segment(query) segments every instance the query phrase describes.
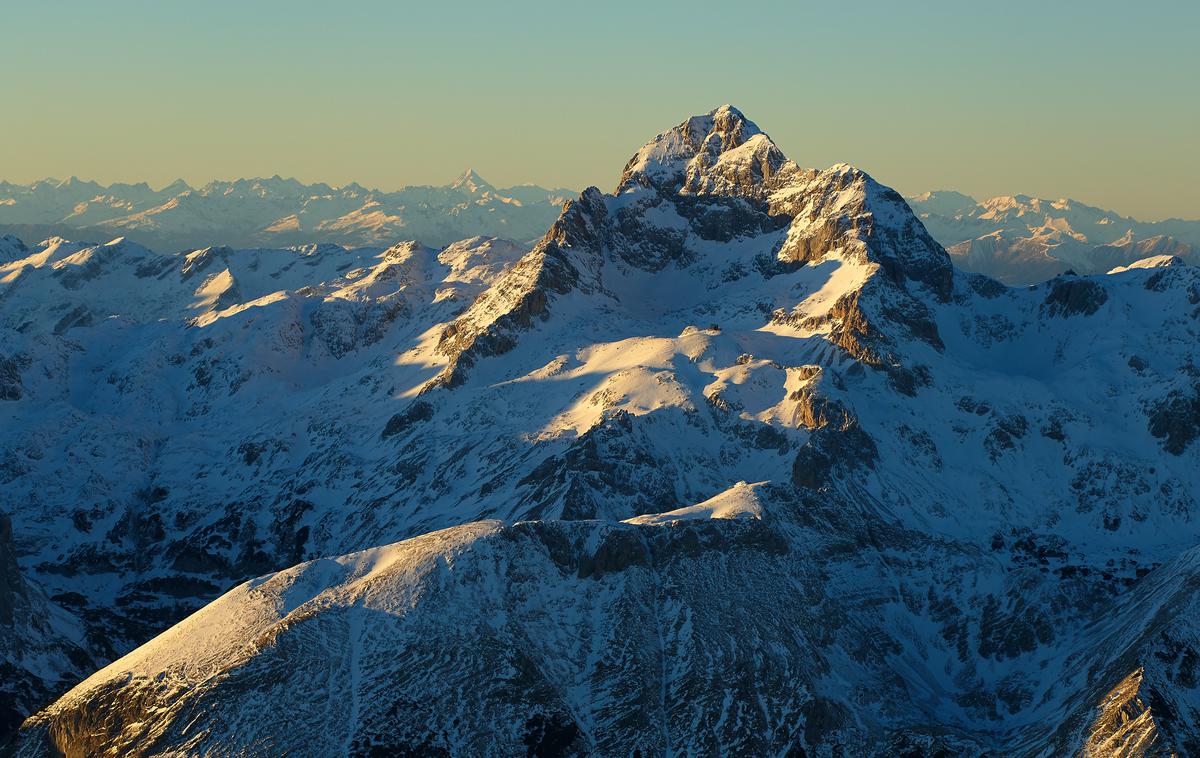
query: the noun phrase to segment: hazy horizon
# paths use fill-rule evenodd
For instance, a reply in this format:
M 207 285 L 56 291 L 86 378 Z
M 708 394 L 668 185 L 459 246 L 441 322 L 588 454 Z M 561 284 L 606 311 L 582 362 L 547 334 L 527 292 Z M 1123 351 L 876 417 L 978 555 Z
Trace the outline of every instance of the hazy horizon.
M 6 180 L 19 183 L 74 175 L 104 183 L 146 181 L 158 188 L 180 177 L 196 187 L 218 177 L 282 176 L 340 186 L 354 182 L 377 189 L 446 184 L 469 165 L 494 184 L 612 189 L 627 158 L 648 139 L 686 117 L 731 101 L 771 135 L 788 157 L 809 168 L 850 162 L 906 195 L 948 188 L 980 198 L 1015 194 L 1072 199 L 1145 220 L 1200 217 L 1200 155 L 1194 135 L 1200 99 L 1188 96 L 1200 56 L 1189 36 L 1200 11 L 1184 3 L 1155 2 L 1133 10 L 1118 3 L 1047 7 L 1023 1 L 984 11 L 941 2 L 909 8 L 874 1 L 848 8 L 799 9 L 769 2 L 726 21 L 679 2 L 640 7 L 633 25 L 616 13 L 595 17 L 580 8 L 545 3 L 471 4 L 470 10 L 368 3 L 337 11 L 312 3 L 154 5 L 126 1 L 103 7 L 78 2 L 10 8 L 13 84 L 8 107 L 26 117 L 8 120 L 0 150 Z
M 0 176 L 0 182 L 21 186 L 27 186 L 45 181 L 65 182 L 74 179 L 109 187 L 119 184 L 134 185 L 145 183 L 154 191 L 161 191 L 179 181 L 184 181 L 193 191 L 213 183 L 230 183 L 242 180 L 262 180 L 279 179 L 285 181 L 297 181 L 308 186 L 325 184 L 336 190 L 356 183 L 371 192 L 397 192 L 416 187 L 444 187 L 450 185 L 473 167 L 469 167 L 440 182 L 387 186 L 372 186 L 365 183 L 352 181 L 343 183 L 325 181 L 320 179 L 306 180 L 293 176 L 275 174 L 270 175 L 223 177 L 192 181 L 179 177 L 168 182 L 157 183 L 144 180 L 120 180 L 109 182 L 85 176 L 71 175 L 62 177 L 46 176 L 26 181 L 16 181 Z M 1040 200 L 1053 201 L 1063 199 L 1095 207 L 1140 221 L 1185 220 L 1190 221 L 1200 220 L 1200 209 L 1192 216 L 1141 217 L 1118 207 L 1110 207 L 1078 197 L 1064 196 L 1055 197 L 1030 195 L 1024 192 L 1004 192 L 988 195 L 971 194 L 952 187 L 932 187 L 912 192 L 904 191 L 903 195 L 910 198 L 928 192 L 958 192 L 971 196 L 975 201 L 980 202 L 999 197 L 1035 197 Z M 520 181 L 511 184 L 494 182 L 481 172 L 475 171 L 478 176 L 499 190 L 535 186 L 547 190 L 580 193 L 587 187 L 553 186 L 538 182 Z M 595 184 L 602 191 L 611 191 L 612 187 Z

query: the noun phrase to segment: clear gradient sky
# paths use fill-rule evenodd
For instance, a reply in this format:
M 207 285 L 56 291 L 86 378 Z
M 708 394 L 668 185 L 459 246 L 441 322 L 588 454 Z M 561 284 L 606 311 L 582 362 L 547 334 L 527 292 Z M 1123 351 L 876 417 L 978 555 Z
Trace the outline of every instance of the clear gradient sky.
M 494 183 L 612 188 L 626 159 L 648 138 L 689 116 L 731 101 L 759 124 L 799 164 L 816 167 L 849 161 L 905 193 L 948 187 L 981 196 L 1019 193 L 1072 197 L 1146 219 L 1200 216 L 1200 3 L 1179 1 L 901 2 L 870 0 L 847 2 L 525 2 L 234 0 L 176 1 L 2 0 L 5 32 L 0 48 L 0 179 L 19 181 L 75 175 L 106 182 L 148 180 L 153 184 L 274 174 L 387 188 L 416 183 L 445 183 L 469 165 Z

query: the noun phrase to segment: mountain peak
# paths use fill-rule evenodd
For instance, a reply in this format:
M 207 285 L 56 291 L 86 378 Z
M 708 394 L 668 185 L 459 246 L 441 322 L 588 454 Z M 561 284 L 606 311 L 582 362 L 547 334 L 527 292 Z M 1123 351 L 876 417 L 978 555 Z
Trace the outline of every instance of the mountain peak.
M 58 184 L 58 189 L 75 189 L 87 191 L 97 191 L 103 188 L 94 181 L 82 179 L 75 175 L 71 175 L 65 180 Z
M 476 193 L 494 189 L 494 187 L 488 182 L 473 168 L 468 168 L 452 183 L 451 188 L 463 190 L 473 193 Z
M 963 193 L 951 190 L 935 190 L 926 192 L 906 198 L 915 211 L 926 213 L 936 213 L 944 215 L 951 215 L 968 210 L 979 203 L 975 198 Z
M 657 135 L 629 161 L 616 194 L 604 195 L 594 186 L 565 206 L 558 221 L 524 259 L 442 331 L 436 351 L 450 360 L 445 370 L 425 388 L 458 386 L 479 357 L 504 354 L 518 343 L 516 335 L 532 329 L 535 318 L 548 319 L 553 300 L 574 292 L 603 292 L 619 302 L 645 300 L 638 288 L 662 273 L 674 288 L 688 292 L 710 291 L 743 277 L 753 267 L 764 278 L 822 261 L 831 255 L 853 266 L 882 272 L 871 288 L 885 288 L 893 302 L 905 301 L 908 312 L 903 327 L 930 344 L 941 346 L 923 303 L 906 287 L 909 280 L 925 285 L 939 303 L 949 300 L 954 276 L 948 253 L 931 238 L 899 194 L 844 162 L 823 171 L 802 170 L 786 159 L 766 135 L 732 106 L 723 106 Z M 606 277 L 601 271 L 610 261 L 622 268 L 620 276 Z M 866 355 L 853 335 L 844 339 L 848 349 Z M 669 299 L 675 312 L 689 302 L 685 296 Z M 758 253 L 753 259 L 734 260 L 749 249 Z M 715 270 L 723 272 L 719 281 L 708 278 Z M 680 286 L 678 277 L 695 277 Z M 711 265 L 691 266 L 705 258 Z M 645 275 L 642 284 L 628 282 Z
M 758 126 L 733 105 L 723 105 L 705 114 L 691 117 L 673 128 L 658 135 L 640 149 L 625 166 L 616 194 L 640 187 L 652 187 L 660 191 L 690 194 L 721 194 L 742 195 L 770 177 L 787 159 Z
M 173 195 L 188 191 L 192 189 L 182 178 L 178 178 L 164 187 L 160 191 L 160 193 Z

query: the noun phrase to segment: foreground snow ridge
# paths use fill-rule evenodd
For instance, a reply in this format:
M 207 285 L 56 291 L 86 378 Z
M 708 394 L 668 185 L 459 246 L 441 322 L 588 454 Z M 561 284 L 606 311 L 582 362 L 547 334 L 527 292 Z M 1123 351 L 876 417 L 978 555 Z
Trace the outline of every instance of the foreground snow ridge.
M 0 600 L 56 610 L 52 626 L 17 628 L 5 661 L 24 678 L 13 711 L 38 705 L 86 673 L 84 663 L 113 661 L 25 720 L 12 749 L 19 755 L 580 755 L 1184 755 L 1200 752 L 1200 557 L 1196 520 L 1200 486 L 1200 274 L 1175 259 L 1145 260 L 1108 275 L 1064 275 L 1021 289 L 960 270 L 899 195 L 854 167 L 800 168 L 737 109 L 727 105 L 666 130 L 633 155 L 612 194 L 586 189 L 532 247 L 483 237 L 450 244 L 156 252 L 123 240 L 104 245 L 6 243 L 0 265 L 1 469 L 13 498 L 11 564 Z
M 677 521 L 697 519 L 762 519 L 764 515 L 763 507 L 759 499 L 758 491 L 769 483 L 763 482 L 752 484 L 738 482 L 731 488 L 701 503 L 658 514 L 646 514 L 623 520 L 626 523 L 640 525 L 664 525 Z

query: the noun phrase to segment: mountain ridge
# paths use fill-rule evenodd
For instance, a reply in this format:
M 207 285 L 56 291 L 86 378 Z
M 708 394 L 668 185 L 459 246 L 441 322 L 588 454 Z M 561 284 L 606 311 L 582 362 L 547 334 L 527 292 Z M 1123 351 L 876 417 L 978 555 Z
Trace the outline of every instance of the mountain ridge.
M 498 189 L 471 170 L 449 185 L 413 185 L 390 192 L 366 188 L 354 182 L 338 187 L 320 182 L 310 184 L 279 176 L 212 181 L 194 188 L 179 180 L 154 191 L 146 183 L 105 185 L 79 180 L 45 180 L 22 186 L 0 181 L 0 228 L 39 238 L 80 235 L 108 239 L 125 234 L 149 246 L 173 250 L 202 247 L 218 242 L 239 247 L 271 247 L 328 242 L 354 247 L 389 244 L 399 238 L 418 238 L 431 245 L 444 245 L 476 234 L 531 240 L 539 236 L 557 215 L 562 202 L 575 192 L 527 185 Z
M 416 185 L 392 191 L 365 188 L 355 182 L 338 187 L 321 182 L 309 184 L 278 176 L 212 181 L 194 189 L 180 179 L 156 191 L 145 182 L 105 185 L 72 177 L 66 180 L 46 179 L 24 185 L 0 182 L 0 230 L 29 240 L 54 236 L 100 239 L 126 234 L 150 247 L 170 249 L 200 248 L 218 241 L 238 247 L 278 247 L 326 241 L 350 247 L 389 244 L 399 237 L 417 238 L 436 246 L 477 234 L 533 241 L 553 222 L 560 207 L 575 192 L 523 184 L 499 190 L 470 168 L 447 186 Z M 1035 283 L 1065 272 L 1101 273 L 1152 255 L 1172 254 L 1195 263 L 1200 255 L 1200 221 L 1175 218 L 1144 222 L 1067 198 L 1044 199 L 1026 195 L 998 196 L 979 201 L 962 193 L 943 190 L 908 197 L 931 232 L 965 270 L 989 274 L 1011 284 Z M 767 145 L 774 155 L 737 157 L 737 150 L 713 153 L 742 161 L 741 170 L 761 172 L 782 160 L 778 147 L 752 123 L 745 139 Z M 735 108 L 723 105 L 718 118 L 745 119 Z M 643 150 L 672 148 L 651 142 Z M 689 139 L 676 133 L 681 146 Z M 631 172 L 638 155 L 625 168 Z
M 999 196 L 979 201 L 960 192 L 928 192 L 907 198 L 921 218 L 963 269 L 990 275 L 1012 285 L 1036 283 L 1070 271 L 1087 274 L 1100 273 L 1155 255 L 1174 255 L 1194 264 L 1200 261 L 1200 220 L 1170 219 L 1153 222 L 1144 222 L 1067 198 L 1049 200 L 1025 195 Z

